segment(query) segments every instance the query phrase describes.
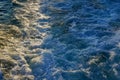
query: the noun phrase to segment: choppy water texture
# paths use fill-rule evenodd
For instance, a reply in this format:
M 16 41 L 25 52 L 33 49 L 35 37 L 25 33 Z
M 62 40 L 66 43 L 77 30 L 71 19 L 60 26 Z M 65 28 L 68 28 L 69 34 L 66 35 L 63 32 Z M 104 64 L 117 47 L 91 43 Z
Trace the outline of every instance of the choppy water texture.
M 58 80 L 120 80 L 120 22 L 120 0 L 0 0 L 0 80 Z

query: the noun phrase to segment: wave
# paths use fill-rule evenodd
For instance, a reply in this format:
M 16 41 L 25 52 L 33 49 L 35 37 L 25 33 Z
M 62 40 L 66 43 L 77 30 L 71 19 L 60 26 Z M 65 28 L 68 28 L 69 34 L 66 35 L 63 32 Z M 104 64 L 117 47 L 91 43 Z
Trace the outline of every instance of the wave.
M 3 1 L 5 0 L 0 0 L 0 58 L 0 78 L 2 74 L 5 80 L 11 79 L 16 80 L 28 80 L 26 79 L 33 80 L 82 80 L 80 79 L 89 80 L 120 80 L 119 74 L 120 76 L 119 65 L 120 59 L 119 50 L 120 46 L 119 29 L 120 31 L 119 25 L 120 21 L 119 14 L 119 0 L 80 0 L 49 0 L 9 0 Z

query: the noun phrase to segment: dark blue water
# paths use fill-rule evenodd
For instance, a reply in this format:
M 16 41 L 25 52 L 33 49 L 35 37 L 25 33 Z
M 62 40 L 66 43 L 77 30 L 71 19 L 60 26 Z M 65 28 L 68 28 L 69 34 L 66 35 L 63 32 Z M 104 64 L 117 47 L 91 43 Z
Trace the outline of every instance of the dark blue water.
M 28 1 L 16 0 L 16 2 L 9 0 L 3 1 L 5 0 L 0 0 L 0 24 L 10 25 L 14 26 L 13 31 L 17 29 L 18 33 L 14 32 L 16 37 L 12 38 L 16 40 L 21 39 L 17 41 L 19 44 L 15 44 L 18 46 L 11 46 L 19 55 L 15 57 L 8 54 L 12 59 L 16 60 L 17 65 L 16 65 L 10 70 L 12 78 L 15 80 L 22 79 L 20 80 L 79 80 L 120 80 L 120 23 L 120 0 L 41 0 L 37 2 L 37 0 L 33 1 L 34 0 Z M 5 26 L 0 27 L 1 32 L 4 27 Z M 0 78 L 3 77 L 0 71 Z M 10 51 L 6 53 L 11 53 Z M 19 34 L 20 29 L 20 36 Z M 34 79 L 33 78 L 34 75 Z
M 47 15 L 45 16 L 49 16 L 49 19 L 45 20 L 39 20 L 44 22 L 48 22 L 50 27 L 50 32 L 48 36 L 51 36 L 47 38 L 46 38 L 41 46 L 41 48 L 49 50 L 51 52 L 44 53 L 43 56 L 43 62 L 37 69 L 33 66 L 33 72 L 36 76 L 36 80 L 120 80 L 119 74 L 120 75 L 119 61 L 120 55 L 119 56 L 120 50 L 119 43 L 120 39 L 119 37 L 120 21 L 120 17 L 119 13 L 120 9 L 120 1 L 118 0 L 61 0 L 57 1 L 53 0 L 42 0 L 40 6 L 41 6 L 40 11 L 41 13 Z M 38 71 L 40 68 L 40 72 Z
M 3 80 L 3 74 L 0 70 L 0 80 Z

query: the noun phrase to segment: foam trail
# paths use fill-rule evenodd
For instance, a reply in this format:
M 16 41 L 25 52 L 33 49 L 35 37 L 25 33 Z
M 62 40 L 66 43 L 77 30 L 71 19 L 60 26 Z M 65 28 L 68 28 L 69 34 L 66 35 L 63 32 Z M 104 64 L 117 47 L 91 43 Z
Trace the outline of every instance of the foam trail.
M 120 70 L 119 72 L 120 66 L 120 54 L 119 56 L 120 48 L 120 40 L 119 36 L 120 28 L 119 29 L 120 21 L 119 14 L 120 8 L 120 4 L 119 0 L 80 0 L 56 0 L 58 1 L 52 0 L 7 0 L 5 1 L 1 0 L 0 3 L 0 61 L 0 68 L 3 74 L 4 79 L 9 80 L 9 79 L 18 80 L 76 80 L 120 80 Z

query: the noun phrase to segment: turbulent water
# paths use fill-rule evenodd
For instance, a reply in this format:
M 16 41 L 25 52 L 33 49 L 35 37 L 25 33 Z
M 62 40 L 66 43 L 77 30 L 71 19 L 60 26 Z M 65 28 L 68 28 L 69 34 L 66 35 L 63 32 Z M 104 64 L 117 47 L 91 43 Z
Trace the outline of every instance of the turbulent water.
M 120 0 L 0 0 L 0 80 L 120 80 L 120 22 Z

